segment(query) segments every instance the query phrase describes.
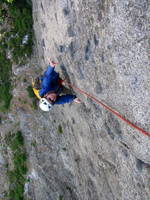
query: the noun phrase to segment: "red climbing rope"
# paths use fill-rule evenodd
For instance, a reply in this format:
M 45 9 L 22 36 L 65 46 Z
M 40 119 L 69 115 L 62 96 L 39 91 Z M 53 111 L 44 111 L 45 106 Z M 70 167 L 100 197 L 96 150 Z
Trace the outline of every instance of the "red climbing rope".
M 69 83 L 64 80 L 63 82 L 67 84 L 69 87 L 73 88 L 78 91 L 82 94 L 83 94 L 90 98 L 98 104 L 103 106 L 106 110 L 108 110 L 115 115 L 127 123 L 127 124 L 141 132 L 143 134 L 149 137 L 150 137 L 150 133 L 147 132 L 142 129 L 129 121 L 129 120 L 126 119 L 116 111 L 111 108 L 99 100 L 93 96 L 80 89 L 73 85 Z

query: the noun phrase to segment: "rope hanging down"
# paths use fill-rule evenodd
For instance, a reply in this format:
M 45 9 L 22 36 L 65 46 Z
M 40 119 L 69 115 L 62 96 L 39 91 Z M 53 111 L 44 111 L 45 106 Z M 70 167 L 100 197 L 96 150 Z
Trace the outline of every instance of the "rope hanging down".
M 80 89 L 73 85 L 69 83 L 64 80 L 63 82 L 67 84 L 69 87 L 73 88 L 78 91 L 82 94 L 86 95 L 88 97 L 94 101 L 98 104 L 103 106 L 104 108 L 112 113 L 122 120 L 124 121 L 129 125 L 143 134 L 149 137 L 150 137 L 150 133 L 147 132 L 139 127 L 132 123 L 128 120 L 126 119 L 120 114 L 119 113 L 108 106 L 93 96 Z

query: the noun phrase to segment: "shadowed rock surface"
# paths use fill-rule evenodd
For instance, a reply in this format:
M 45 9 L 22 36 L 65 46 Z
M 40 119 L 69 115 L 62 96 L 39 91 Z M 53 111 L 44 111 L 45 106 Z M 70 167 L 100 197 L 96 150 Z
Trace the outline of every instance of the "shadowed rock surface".
M 6 119 L 2 121 L 1 132 L 1 138 L 6 129 L 6 121 L 8 126 L 9 122 L 14 124 L 16 121 L 20 121 L 20 128 L 25 138 L 29 159 L 29 182 L 26 186 L 26 196 L 34 200 L 150 200 L 150 139 L 132 128 L 98 105 L 91 100 L 75 91 L 78 97 L 82 100 L 82 104 L 68 104 L 61 106 L 55 106 L 49 113 L 45 113 L 39 110 L 33 111 L 27 107 L 20 105 L 13 106 L 11 115 Z M 36 47 L 34 59 L 30 62 L 33 64 L 25 67 L 23 72 L 17 73 L 29 77 L 33 74 L 46 69 L 48 57 L 59 63 L 56 69 L 64 77 L 78 87 L 100 99 L 140 127 L 150 132 L 150 73 L 148 52 L 149 46 L 149 26 L 150 10 L 149 1 L 145 0 L 56 0 L 32 0 L 33 4 L 33 10 L 34 28 L 36 39 Z M 15 96 L 20 95 L 19 90 L 14 89 Z M 0 168 L 3 160 L 0 154 Z

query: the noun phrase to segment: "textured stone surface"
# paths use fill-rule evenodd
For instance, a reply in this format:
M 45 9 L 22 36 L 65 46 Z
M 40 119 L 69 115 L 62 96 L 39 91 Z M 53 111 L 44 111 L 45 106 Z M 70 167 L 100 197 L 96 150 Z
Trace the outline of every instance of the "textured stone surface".
M 39 60 L 45 70 L 47 58 L 50 57 L 59 63 L 56 70 L 71 80 L 75 85 L 101 99 L 138 125 L 149 131 L 150 117 L 150 96 L 149 92 L 150 82 L 150 73 L 148 55 L 149 39 L 148 24 L 149 12 L 150 10 L 148 1 L 131 1 L 115 0 L 111 1 L 105 0 L 97 1 L 99 0 L 80 0 L 69 1 L 65 0 L 47 1 L 33 1 L 33 14 L 35 21 L 34 25 L 39 53 L 39 57 L 44 58 L 44 60 Z M 88 200 L 105 199 L 116 199 L 120 200 L 133 199 L 149 199 L 150 146 L 149 139 L 131 128 L 103 109 L 82 95 L 78 94 L 83 102 L 81 105 L 73 105 L 57 106 L 48 114 L 39 113 L 38 124 L 41 124 L 40 130 L 36 134 L 37 142 L 39 143 L 37 148 L 44 148 L 43 152 L 39 153 L 37 170 L 41 179 L 44 183 L 42 187 L 36 183 L 34 186 L 45 199 L 55 199 L 63 197 L 68 200 L 73 199 Z M 63 134 L 59 135 L 56 128 L 61 125 L 63 130 Z M 42 195 L 43 186 L 45 190 Z
M 36 39 L 38 65 L 27 67 L 26 75 L 29 77 L 33 70 L 38 71 L 40 66 L 44 70 L 46 69 L 47 61 L 49 57 L 59 63 L 56 69 L 64 77 L 80 88 L 102 100 L 110 106 L 118 111 L 127 118 L 144 129 L 150 132 L 150 73 L 148 53 L 149 45 L 149 22 L 150 12 L 149 1 L 145 0 L 69 0 L 33 0 L 33 9 L 34 27 Z M 26 186 L 26 195 L 34 200 L 137 200 L 150 200 L 150 139 L 127 125 L 83 95 L 76 93 L 81 99 L 83 103 L 79 105 L 74 104 L 61 106 L 56 106 L 48 113 L 44 113 L 38 109 L 35 113 L 27 107 L 21 106 L 16 110 L 20 123 L 20 127 L 26 139 L 26 143 L 29 157 L 29 177 L 30 181 Z M 60 126 L 63 130 L 60 134 Z M 21 93 L 14 93 L 17 95 Z

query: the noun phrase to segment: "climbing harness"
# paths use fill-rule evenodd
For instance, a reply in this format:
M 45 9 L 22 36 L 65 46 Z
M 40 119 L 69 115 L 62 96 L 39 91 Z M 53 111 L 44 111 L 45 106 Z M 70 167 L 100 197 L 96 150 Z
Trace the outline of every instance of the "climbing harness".
M 104 108 L 112 113 L 122 120 L 124 121 L 129 125 L 143 134 L 149 137 L 150 137 L 150 133 L 147 132 L 139 127 L 132 123 L 128 120 L 126 119 L 120 114 L 119 113 L 108 106 L 101 101 L 96 98 L 90 94 L 89 94 L 86 92 L 78 88 L 70 83 L 69 83 L 64 80 L 63 82 L 65 83 L 70 87 L 80 92 L 80 93 L 85 95 L 94 101 L 98 104 L 104 107 Z

